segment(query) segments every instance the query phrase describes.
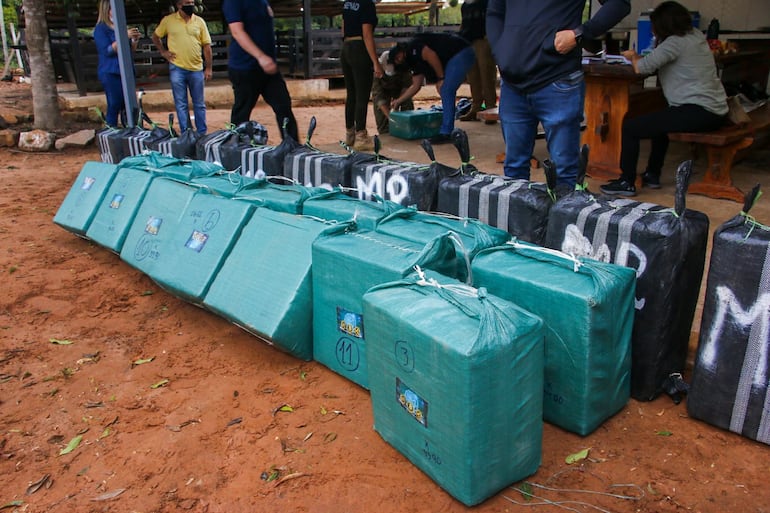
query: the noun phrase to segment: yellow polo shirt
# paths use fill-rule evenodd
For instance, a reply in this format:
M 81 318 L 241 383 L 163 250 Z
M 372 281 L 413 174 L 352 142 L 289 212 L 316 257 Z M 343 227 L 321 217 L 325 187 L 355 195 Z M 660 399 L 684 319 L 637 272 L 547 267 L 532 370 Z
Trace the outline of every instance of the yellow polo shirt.
M 178 11 L 164 17 L 156 28 L 154 32 L 159 38 L 167 37 L 166 45 L 167 49 L 176 55 L 173 64 L 181 68 L 191 71 L 199 71 L 203 69 L 202 47 L 211 44 L 211 38 L 205 21 L 194 13 L 186 23 Z

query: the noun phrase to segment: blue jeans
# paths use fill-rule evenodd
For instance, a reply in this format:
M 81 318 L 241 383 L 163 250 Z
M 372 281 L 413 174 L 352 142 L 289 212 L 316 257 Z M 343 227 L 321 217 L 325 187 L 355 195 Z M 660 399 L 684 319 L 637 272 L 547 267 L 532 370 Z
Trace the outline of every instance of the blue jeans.
M 198 134 L 203 135 L 207 133 L 206 114 L 206 109 L 204 95 L 204 73 L 202 70 L 198 71 L 192 71 L 181 68 L 173 64 L 169 64 L 169 74 L 178 122 L 179 123 L 180 133 L 188 129 L 189 123 L 188 88 L 192 102 L 195 120 L 195 124 Z
M 108 126 L 117 128 L 119 120 L 126 127 L 126 117 L 125 102 L 122 85 L 121 75 L 117 73 L 99 73 L 98 77 L 103 86 L 106 98 L 107 110 L 105 120 Z
M 456 95 L 457 91 L 464 81 L 476 58 L 473 48 L 469 46 L 456 54 L 448 61 L 444 70 L 444 80 L 440 92 L 443 113 L 440 134 L 450 134 L 454 127 L 456 104 Z
M 510 178 L 530 179 L 530 161 L 534 148 L 538 122 L 542 124 L 545 134 L 550 160 L 556 165 L 557 175 L 557 184 L 574 187 L 579 168 L 580 137 L 580 125 L 583 118 L 583 108 L 585 92 L 585 84 L 582 70 L 531 93 L 524 93 L 515 90 L 503 81 L 501 88 L 499 112 L 506 149 L 506 155 L 504 165 L 504 174 Z

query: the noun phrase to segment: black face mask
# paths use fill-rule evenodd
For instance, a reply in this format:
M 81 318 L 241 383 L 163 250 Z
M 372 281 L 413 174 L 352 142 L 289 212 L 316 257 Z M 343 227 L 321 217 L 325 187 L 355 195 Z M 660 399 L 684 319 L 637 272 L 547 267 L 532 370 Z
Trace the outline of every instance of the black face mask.
M 194 12 L 194 5 L 182 5 L 181 9 L 187 16 L 191 16 Z

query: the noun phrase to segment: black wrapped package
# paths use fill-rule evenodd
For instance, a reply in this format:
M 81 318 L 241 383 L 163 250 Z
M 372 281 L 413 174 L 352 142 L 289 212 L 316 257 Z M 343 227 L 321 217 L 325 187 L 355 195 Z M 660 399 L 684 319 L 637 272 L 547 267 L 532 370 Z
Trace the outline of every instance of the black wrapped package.
M 516 180 L 497 175 L 492 175 L 479 172 L 475 167 L 466 165 L 470 158 L 466 133 L 460 129 L 455 129 L 452 134 L 453 141 L 459 152 L 463 166 L 454 174 L 439 181 L 437 210 L 463 218 L 473 218 L 505 231 L 521 240 L 541 245 L 544 241 L 549 211 L 554 202 L 555 170 L 546 166 L 546 172 L 550 185 L 523 180 Z
M 189 126 L 181 135 L 177 134 L 173 127 L 173 114 L 169 114 L 169 137 L 159 140 L 154 139 L 151 137 L 144 141 L 148 150 L 155 151 L 167 156 L 184 159 L 196 159 L 196 146 L 197 142 L 200 137 L 196 131 Z
M 120 162 L 125 155 L 122 141 L 119 136 L 125 129 L 119 129 L 108 126 L 96 132 L 96 140 L 102 162 L 116 164 Z
M 269 176 L 283 175 L 283 163 L 288 154 L 300 147 L 299 143 L 289 135 L 286 128 L 288 119 L 282 128 L 283 136 L 282 142 L 276 146 L 270 146 L 263 143 L 254 142 L 224 145 L 220 147 L 221 163 L 224 168 L 230 171 L 237 171 L 244 176 L 259 179 Z
M 631 396 L 639 400 L 651 400 L 661 393 L 664 382 L 671 374 L 683 372 L 692 324 L 704 268 L 709 222 L 705 214 L 685 208 L 685 197 L 693 163 L 687 160 L 677 169 L 675 207 L 671 208 L 651 203 L 642 203 L 628 199 L 614 199 L 605 196 L 595 197 L 582 187 L 558 199 L 550 210 L 545 246 L 567 253 L 634 268 L 637 274 L 635 313 L 632 343 Z
M 758 185 L 747 196 L 742 212 L 715 230 L 707 280 L 699 340 L 687 403 L 689 416 L 770 445 L 770 387 L 768 379 L 768 367 L 770 363 L 770 332 L 768 328 L 770 306 L 770 228 L 747 215 L 759 192 Z
M 196 159 L 221 164 L 222 161 L 221 150 L 222 146 L 232 145 L 234 146 L 251 144 L 251 138 L 245 130 L 239 130 L 239 127 L 229 124 L 227 128 L 209 133 L 199 138 L 196 144 Z
M 336 187 L 351 188 L 351 169 L 353 164 L 377 159 L 374 155 L 354 152 L 342 154 L 331 153 L 322 151 L 312 146 L 311 141 L 312 135 L 316 127 L 316 118 L 312 116 L 305 144 L 290 152 L 284 160 L 283 175 L 296 183 L 309 187 L 321 187 L 331 190 Z
M 128 129 L 119 136 L 122 139 L 124 156 L 134 156 L 139 155 L 148 149 L 147 142 L 158 140 L 163 140 L 170 137 L 170 132 L 154 123 L 144 111 L 142 100 L 145 91 L 140 91 L 137 96 L 139 110 L 135 126 Z M 145 121 L 149 126 L 149 128 L 144 127 Z
M 375 160 L 356 163 L 351 167 L 351 185 L 359 199 L 368 200 L 379 197 L 404 206 L 413 206 L 419 210 L 426 211 L 435 211 L 437 206 L 436 202 L 439 179 L 457 171 L 437 163 L 433 156 L 431 164 L 421 164 L 412 162 L 396 161 L 381 157 L 379 153 L 379 138 L 375 135 Z M 423 146 L 429 156 L 433 154 L 428 141 L 424 139 Z
M 151 149 L 150 145 L 154 143 L 158 143 L 171 138 L 169 130 L 161 127 L 154 123 L 146 114 L 142 113 L 142 121 L 136 126 L 127 130 L 120 136 L 123 142 L 124 156 L 135 156 Z M 144 128 L 144 121 L 149 123 L 150 128 Z

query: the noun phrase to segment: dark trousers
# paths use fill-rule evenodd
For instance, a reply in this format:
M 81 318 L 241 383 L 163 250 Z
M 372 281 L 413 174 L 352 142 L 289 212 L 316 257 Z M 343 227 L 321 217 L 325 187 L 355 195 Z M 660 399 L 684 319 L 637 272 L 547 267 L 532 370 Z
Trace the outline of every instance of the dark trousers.
M 105 120 L 107 124 L 112 127 L 117 127 L 119 121 L 123 126 L 127 126 L 125 102 L 122 85 L 121 75 L 117 73 L 99 73 L 98 77 L 102 84 L 106 98 L 107 110 Z
M 231 123 L 237 125 L 250 119 L 251 113 L 260 95 L 262 95 L 275 114 L 278 127 L 283 127 L 284 120 L 288 121 L 287 128 L 288 134 L 299 142 L 297 122 L 293 114 L 291 106 L 291 99 L 285 81 L 280 73 L 270 75 L 263 72 L 261 68 L 250 70 L 238 70 L 230 68 L 227 74 L 231 82 L 234 94 L 234 101 L 231 113 Z M 281 136 L 282 140 L 284 135 L 282 130 Z
M 373 65 L 370 58 L 363 40 L 344 41 L 341 56 L 341 62 L 346 90 L 345 111 L 345 123 L 347 129 L 353 128 L 357 131 L 366 129 L 367 110 L 373 82 Z
M 620 166 L 622 173 L 621 178 L 630 183 L 634 183 L 637 173 L 637 166 L 641 139 L 651 139 L 651 146 L 646 171 L 651 175 L 659 177 L 661 173 L 669 143 L 667 134 L 671 132 L 702 132 L 715 130 L 724 124 L 725 117 L 717 115 L 697 105 L 688 104 L 674 107 L 668 107 L 660 111 L 649 113 L 625 120 L 622 128 Z

